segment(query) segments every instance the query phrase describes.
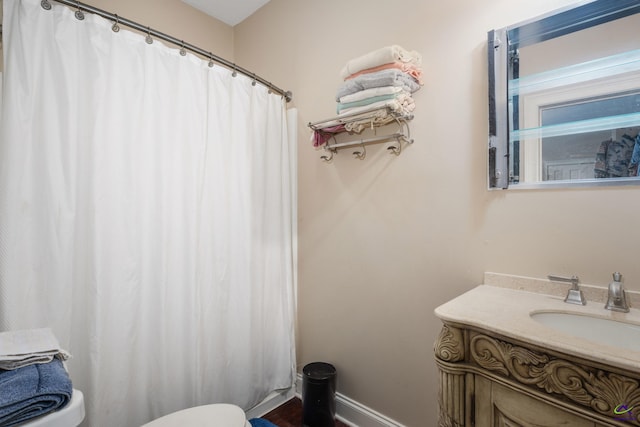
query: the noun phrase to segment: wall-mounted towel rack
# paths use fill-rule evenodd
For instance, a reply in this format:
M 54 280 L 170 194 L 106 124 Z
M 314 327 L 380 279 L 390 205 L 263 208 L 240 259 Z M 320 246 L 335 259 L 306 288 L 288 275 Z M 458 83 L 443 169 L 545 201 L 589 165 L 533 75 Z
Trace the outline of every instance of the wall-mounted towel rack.
M 320 159 L 329 162 L 339 150 L 357 147 L 362 149 L 353 152 L 354 157 L 361 160 L 366 157 L 366 145 L 392 142 L 387 148 L 391 154 L 398 155 L 402 152 L 402 143 L 412 144 L 413 140 L 410 135 L 408 121 L 413 119 L 413 115 L 397 111 L 389 107 L 380 107 L 351 114 L 347 114 L 307 124 L 315 132 L 323 133 L 328 141 L 322 146 L 325 152 Z M 399 127 L 398 132 L 339 143 L 336 142 L 335 135 L 346 133 L 352 134 L 361 132 L 365 129 L 374 129 L 395 122 Z M 326 132 L 330 128 L 334 129 L 344 125 L 344 129 Z

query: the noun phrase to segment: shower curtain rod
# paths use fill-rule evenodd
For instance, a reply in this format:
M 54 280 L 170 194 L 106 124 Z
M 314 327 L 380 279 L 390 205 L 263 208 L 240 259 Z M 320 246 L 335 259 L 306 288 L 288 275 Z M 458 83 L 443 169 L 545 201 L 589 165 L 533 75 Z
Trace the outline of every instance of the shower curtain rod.
M 238 65 L 193 45 L 161 32 L 152 29 L 130 20 L 81 2 L 73 0 L 51 0 L 77 9 L 75 18 L 84 19 L 82 15 L 84 11 L 98 15 L 114 22 L 114 28 L 121 24 L 147 34 L 147 37 L 155 37 L 173 44 L 180 47 L 181 51 L 188 50 L 210 60 L 209 67 L 213 66 L 214 61 L 234 71 L 234 77 L 236 72 L 241 73 L 251 78 L 254 83 L 258 82 L 267 87 L 272 91 L 281 95 L 289 102 L 292 100 L 292 92 L 281 89 L 270 82 Z M 41 0 L 41 6 L 47 10 L 52 9 L 49 0 Z

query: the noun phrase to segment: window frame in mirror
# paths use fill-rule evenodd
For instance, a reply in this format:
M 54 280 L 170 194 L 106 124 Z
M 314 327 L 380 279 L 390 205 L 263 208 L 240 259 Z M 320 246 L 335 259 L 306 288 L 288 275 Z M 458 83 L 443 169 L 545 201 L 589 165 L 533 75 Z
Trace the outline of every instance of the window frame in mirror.
M 519 161 L 520 153 L 510 150 L 510 131 L 516 127 L 513 117 L 519 117 L 519 102 L 509 103 L 509 81 L 519 76 L 518 49 L 628 16 L 640 13 L 640 0 L 590 0 L 581 2 L 517 24 L 487 32 L 488 36 L 489 124 L 489 154 L 488 189 L 532 189 L 566 187 L 625 185 L 640 185 L 639 177 L 523 182 L 510 185 L 510 161 Z M 540 99 L 554 95 L 547 93 L 534 95 L 528 100 L 530 105 L 535 105 L 537 95 Z M 622 78 L 616 92 L 623 92 L 629 85 Z M 602 88 L 590 87 L 594 96 L 603 93 Z M 531 151 L 537 147 L 529 147 Z

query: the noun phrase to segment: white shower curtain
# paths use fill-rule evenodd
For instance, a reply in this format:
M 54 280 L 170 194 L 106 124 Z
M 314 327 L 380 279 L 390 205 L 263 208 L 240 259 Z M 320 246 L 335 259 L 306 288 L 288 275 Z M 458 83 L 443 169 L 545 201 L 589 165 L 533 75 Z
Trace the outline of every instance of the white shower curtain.
M 226 402 L 249 408 L 275 389 L 289 388 L 295 381 L 293 274 L 293 166 L 284 100 L 264 87 L 219 66 L 208 68 L 207 62 L 156 42 L 150 45 L 138 33 L 110 30 L 113 23 L 88 13 L 83 21 L 76 20 L 72 9 L 53 3 L 53 10 L 43 10 L 39 0 L 4 0 L 4 95 L 0 152 L 0 330 L 51 327 L 63 346 L 73 354 L 68 366 L 74 387 L 85 392 L 88 426 L 133 427 L 170 412 L 199 404 Z

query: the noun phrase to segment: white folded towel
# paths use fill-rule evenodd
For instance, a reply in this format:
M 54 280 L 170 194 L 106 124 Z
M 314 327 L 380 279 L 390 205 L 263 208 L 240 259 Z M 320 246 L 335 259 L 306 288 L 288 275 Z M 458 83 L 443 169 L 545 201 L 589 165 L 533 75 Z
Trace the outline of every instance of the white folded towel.
M 64 361 L 70 357 L 69 353 L 61 349 L 57 339 L 50 328 L 41 328 L 39 329 L 22 330 L 16 331 L 0 332 L 0 369 L 11 370 L 38 363 L 49 363 L 56 357 Z
M 412 63 L 417 65 L 421 65 L 422 59 L 421 55 L 415 51 L 409 51 L 397 45 L 390 46 L 378 49 L 361 56 L 348 61 L 341 71 L 340 76 L 344 79 L 353 74 L 363 70 L 390 63 L 397 61 L 407 63 Z
M 400 93 L 404 90 L 402 87 L 396 86 L 385 86 L 381 87 L 376 87 L 359 91 L 358 92 L 343 96 L 339 100 L 340 103 L 346 103 L 353 102 L 369 98 L 385 95 L 392 95 Z
M 342 110 L 338 115 L 339 116 L 350 114 L 355 114 L 372 109 L 379 108 L 389 108 L 393 111 L 405 114 L 413 112 L 415 108 L 415 103 L 413 99 L 409 94 L 405 96 L 400 96 L 394 99 L 380 101 L 363 106 L 350 108 Z

